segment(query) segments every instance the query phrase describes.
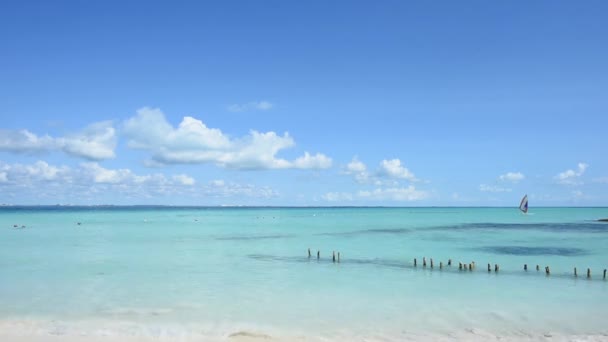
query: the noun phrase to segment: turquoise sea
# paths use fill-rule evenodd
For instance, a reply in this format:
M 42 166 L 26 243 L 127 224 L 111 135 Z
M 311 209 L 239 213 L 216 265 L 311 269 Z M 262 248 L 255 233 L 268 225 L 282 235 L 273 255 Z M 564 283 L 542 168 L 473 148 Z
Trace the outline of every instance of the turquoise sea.
M 472 339 L 574 337 L 608 339 L 608 281 L 602 279 L 602 271 L 608 267 L 608 224 L 595 221 L 608 216 L 608 208 L 532 208 L 527 216 L 512 208 L 215 208 L 141 207 L 0 207 L 0 331 L 23 335 L 79 337 L 96 336 L 193 340 L 228 340 L 235 336 L 328 341 L 392 341 L 428 339 Z M 458 262 L 477 264 L 474 270 L 459 270 Z M 332 262 L 332 251 L 340 252 L 340 263 Z M 549 265 L 551 273 L 547 277 L 544 267 Z M 578 277 L 573 277 L 573 268 L 578 267 Z M 313 257 L 306 256 L 309 247 Z M 499 273 L 492 271 L 499 264 Z

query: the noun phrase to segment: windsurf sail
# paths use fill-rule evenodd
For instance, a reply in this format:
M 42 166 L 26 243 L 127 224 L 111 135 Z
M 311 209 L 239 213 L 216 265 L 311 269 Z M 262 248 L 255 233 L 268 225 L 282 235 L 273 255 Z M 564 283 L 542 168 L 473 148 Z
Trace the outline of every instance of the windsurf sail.
M 519 208 L 523 213 L 527 213 L 528 211 L 528 198 L 526 194 L 522 199 L 520 203 Z

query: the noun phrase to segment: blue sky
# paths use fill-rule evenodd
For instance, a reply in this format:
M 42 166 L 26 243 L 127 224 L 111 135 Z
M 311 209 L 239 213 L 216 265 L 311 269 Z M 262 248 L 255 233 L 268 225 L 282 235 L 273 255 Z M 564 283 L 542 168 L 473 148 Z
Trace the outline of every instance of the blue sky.
M 608 205 L 608 133 L 608 25 L 605 21 L 608 5 L 603 1 L 465 2 L 340 1 L 102 2 L 1 2 L 0 7 L 0 202 L 15 204 L 360 205 L 422 206 L 433 205 L 517 205 L 524 193 L 530 194 L 531 205 Z

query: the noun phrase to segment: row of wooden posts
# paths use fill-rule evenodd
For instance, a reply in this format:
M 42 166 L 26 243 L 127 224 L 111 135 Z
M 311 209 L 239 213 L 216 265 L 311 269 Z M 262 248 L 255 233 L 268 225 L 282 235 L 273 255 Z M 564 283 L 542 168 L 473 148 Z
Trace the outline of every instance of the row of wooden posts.
M 337 257 L 336 258 L 336 253 L 334 250 L 332 253 L 332 262 L 337 263 L 335 262 L 340 263 L 340 252 L 337 253 Z M 310 259 L 312 255 L 311 256 L 311 251 L 309 247 L 308 250 L 308 258 Z M 317 260 L 321 259 L 320 258 L 320 252 L 321 251 L 317 250 Z
M 468 270 L 472 271 L 475 267 L 475 261 L 468 264 L 459 262 L 459 270 Z M 498 273 L 500 268 L 499 264 L 494 264 L 494 272 Z M 546 275 L 551 275 L 550 267 L 546 265 L 545 270 Z M 587 278 L 591 278 L 591 269 L 587 267 Z M 492 273 L 492 268 L 490 262 L 487 265 L 487 271 Z M 605 280 L 607 276 L 607 269 L 603 269 L 603 279 Z M 423 257 L 423 267 L 427 267 L 427 262 L 425 257 Z M 430 267 L 434 269 L 434 263 L 432 257 L 430 260 Z M 578 277 L 577 269 L 575 266 L 574 271 L 574 277 Z M 528 272 L 528 265 L 524 264 L 523 270 Z M 414 267 L 417 267 L 417 260 L 418 259 L 414 258 Z M 452 259 L 449 259 L 447 265 L 450 266 L 452 265 Z M 443 262 L 439 262 L 439 268 L 442 269 L 443 267 Z M 540 271 L 540 266 L 536 264 L 536 271 Z
M 468 264 L 466 263 L 459 262 L 459 270 L 467 270 L 471 271 L 475 269 L 476 265 L 474 261 Z M 332 251 L 332 262 L 336 263 L 340 263 L 340 252 L 338 252 Z M 545 272 L 548 277 L 551 273 L 550 266 L 545 266 Z M 423 257 L 422 262 L 422 267 L 427 267 L 427 262 L 426 257 Z M 494 272 L 498 273 L 500 269 L 500 265 L 496 264 L 494 266 Z M 587 267 L 587 278 L 591 278 L 591 269 Z M 490 262 L 487 265 L 487 271 L 492 273 L 492 268 Z M 607 276 L 607 269 L 603 269 L 603 279 L 605 280 Z M 434 268 L 434 262 L 432 258 L 430 258 L 430 268 Z M 415 257 L 413 261 L 413 266 L 417 268 L 418 263 Z M 308 248 L 308 258 L 310 259 L 312 256 L 310 248 Z M 452 259 L 448 259 L 447 266 L 452 266 Z M 574 271 L 574 277 L 578 277 L 577 269 L 575 266 Z M 317 250 L 317 260 L 321 259 L 320 258 L 320 252 L 321 251 Z M 528 265 L 524 264 L 523 268 L 527 273 L 528 269 Z M 441 261 L 438 268 L 443 269 L 444 265 Z M 536 264 L 536 271 L 540 271 L 540 266 Z

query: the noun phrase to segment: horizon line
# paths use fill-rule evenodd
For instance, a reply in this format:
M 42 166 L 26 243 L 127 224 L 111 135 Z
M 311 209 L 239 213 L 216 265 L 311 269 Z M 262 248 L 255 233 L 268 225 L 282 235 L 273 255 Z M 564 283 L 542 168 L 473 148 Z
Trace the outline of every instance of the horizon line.
M 317 208 L 396 208 L 394 209 L 403 208 L 513 208 L 517 209 L 519 206 L 453 206 L 447 205 L 425 206 L 412 206 L 360 205 L 352 205 L 354 206 L 344 205 L 331 206 L 313 205 L 308 206 L 304 205 L 179 205 L 157 204 L 68 204 L 0 204 L 0 209 L 5 208 L 30 208 L 34 207 L 43 208 L 96 208 L 100 207 L 129 208 L 137 207 L 142 208 L 210 208 L 218 209 L 225 208 L 292 208 L 296 209 Z M 533 208 L 608 208 L 608 205 L 604 206 L 558 206 L 536 206 Z

